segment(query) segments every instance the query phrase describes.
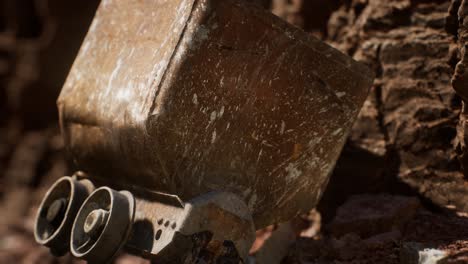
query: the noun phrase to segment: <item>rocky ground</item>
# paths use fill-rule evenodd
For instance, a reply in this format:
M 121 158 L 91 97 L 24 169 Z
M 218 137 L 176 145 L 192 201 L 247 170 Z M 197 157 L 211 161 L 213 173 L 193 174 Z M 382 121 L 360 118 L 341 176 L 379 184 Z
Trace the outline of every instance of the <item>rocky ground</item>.
M 377 78 L 340 158 L 328 187 L 317 209 L 295 219 L 258 231 L 250 262 L 257 263 L 468 263 L 468 190 L 466 132 L 467 116 L 464 100 L 468 98 L 465 51 L 468 21 L 465 1 L 419 0 L 356 0 L 338 1 L 316 0 L 262 0 L 258 2 L 287 21 L 306 30 L 373 68 Z M 51 256 L 45 248 L 36 245 L 32 236 L 34 214 L 44 192 L 57 178 L 70 173 L 56 123 L 55 100 L 99 1 L 23 0 L 14 1 L 0 0 L 0 71 L 0 242 L 0 263 L 78 263 L 67 256 L 57 259 Z M 115 263 L 146 263 L 142 259 L 126 255 L 117 259 Z

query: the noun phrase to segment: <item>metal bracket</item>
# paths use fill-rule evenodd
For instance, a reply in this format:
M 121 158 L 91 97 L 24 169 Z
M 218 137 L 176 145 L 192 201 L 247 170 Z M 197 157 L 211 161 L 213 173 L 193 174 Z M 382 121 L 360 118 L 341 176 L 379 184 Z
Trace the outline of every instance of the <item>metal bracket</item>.
M 240 259 L 245 259 L 255 238 L 255 230 L 251 215 L 246 205 L 234 194 L 223 192 L 213 192 L 201 196 L 184 203 L 176 196 L 159 193 L 153 193 L 153 199 L 136 198 L 136 212 L 132 232 L 126 247 L 130 252 L 134 252 L 145 257 L 163 262 L 168 261 L 176 261 L 176 263 L 194 263 L 202 260 L 208 263 L 212 263 L 216 260 L 224 259 L 233 263 L 239 263 Z

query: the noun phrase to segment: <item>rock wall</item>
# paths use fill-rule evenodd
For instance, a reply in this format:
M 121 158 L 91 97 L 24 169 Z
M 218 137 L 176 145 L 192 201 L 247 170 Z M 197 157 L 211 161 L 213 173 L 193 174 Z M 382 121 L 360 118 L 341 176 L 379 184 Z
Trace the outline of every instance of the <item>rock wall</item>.
M 465 159 L 464 128 L 466 115 L 460 115 L 462 108 L 462 101 L 452 88 L 451 81 L 455 66 L 461 54 L 463 59 L 464 47 L 460 37 L 457 45 L 457 35 L 450 23 L 458 20 L 451 15 L 456 8 L 447 1 L 405 1 L 354 0 L 334 12 L 329 21 L 328 33 L 329 41 L 337 48 L 372 67 L 377 76 L 373 89 L 350 136 L 348 144 L 337 167 L 329 188 L 330 192 L 325 194 L 324 201 L 333 200 L 329 197 L 356 190 L 375 191 L 402 192 L 401 187 L 393 179 L 403 182 L 433 203 L 443 207 L 464 211 L 468 211 L 468 183 L 463 173 L 461 160 Z M 362 173 L 370 175 L 362 181 L 339 190 L 335 185 L 340 185 L 348 178 L 362 178 Z M 358 156 L 371 157 L 364 158 L 357 169 L 347 165 L 346 161 Z M 454 85 L 460 82 L 459 72 L 455 77 Z M 463 61 L 458 64 L 457 68 L 463 68 Z M 462 25 L 458 31 L 461 36 L 463 29 Z M 362 172 L 362 166 L 369 168 Z M 356 186 L 360 184 L 367 184 L 367 186 Z

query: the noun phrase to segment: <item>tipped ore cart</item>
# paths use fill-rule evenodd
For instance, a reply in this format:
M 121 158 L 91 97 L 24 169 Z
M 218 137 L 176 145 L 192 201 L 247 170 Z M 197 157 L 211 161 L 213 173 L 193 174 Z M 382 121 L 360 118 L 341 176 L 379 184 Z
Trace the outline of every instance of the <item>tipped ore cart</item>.
M 174 0 L 168 1 L 102 0 L 58 100 L 61 130 L 69 157 L 77 171 L 74 175 L 61 178 L 48 191 L 39 209 L 35 229 L 35 239 L 59 256 L 68 252 L 91 263 L 103 263 L 111 260 L 120 249 L 161 263 L 238 263 L 245 259 L 255 238 L 255 230 L 273 223 L 287 220 L 314 207 L 320 198 L 349 131 L 366 97 L 373 80 L 372 73 L 364 66 L 302 31 L 284 22 L 266 11 L 240 0 Z

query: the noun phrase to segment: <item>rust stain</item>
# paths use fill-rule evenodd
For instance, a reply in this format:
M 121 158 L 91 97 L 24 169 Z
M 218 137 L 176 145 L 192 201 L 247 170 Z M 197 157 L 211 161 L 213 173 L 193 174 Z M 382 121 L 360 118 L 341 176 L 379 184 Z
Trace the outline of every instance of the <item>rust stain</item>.
M 213 190 L 227 191 L 240 195 L 249 206 L 258 227 L 290 218 L 299 212 L 314 207 L 317 194 L 327 178 L 340 152 L 350 127 L 355 119 L 372 83 L 373 77 L 367 68 L 320 41 L 263 10 L 258 9 L 244 1 L 224 0 L 211 0 L 137 1 L 124 0 L 102 2 L 58 100 L 62 131 L 76 166 L 100 178 L 159 191 L 173 193 L 186 200 Z

